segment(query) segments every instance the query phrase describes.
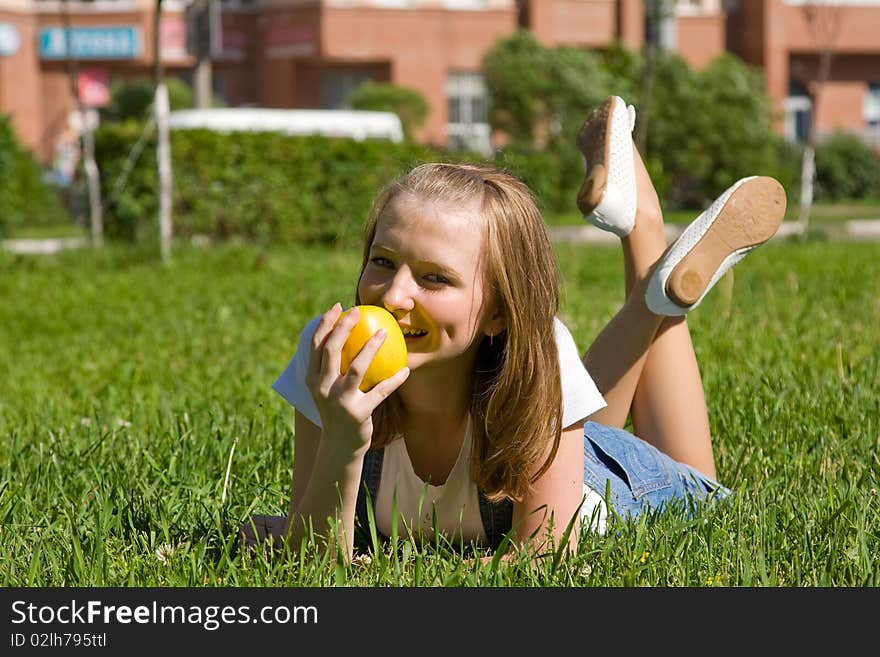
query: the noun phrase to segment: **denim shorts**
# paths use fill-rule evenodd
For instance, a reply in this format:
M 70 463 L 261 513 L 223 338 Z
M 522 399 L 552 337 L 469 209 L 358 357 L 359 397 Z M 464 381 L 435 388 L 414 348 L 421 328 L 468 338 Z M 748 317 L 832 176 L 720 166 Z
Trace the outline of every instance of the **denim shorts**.
M 642 513 L 669 505 L 678 504 L 692 513 L 698 503 L 727 497 L 732 491 L 687 464 L 676 461 L 645 441 L 624 430 L 588 421 L 584 429 L 584 482 L 599 494 L 610 508 L 624 520 L 637 517 Z

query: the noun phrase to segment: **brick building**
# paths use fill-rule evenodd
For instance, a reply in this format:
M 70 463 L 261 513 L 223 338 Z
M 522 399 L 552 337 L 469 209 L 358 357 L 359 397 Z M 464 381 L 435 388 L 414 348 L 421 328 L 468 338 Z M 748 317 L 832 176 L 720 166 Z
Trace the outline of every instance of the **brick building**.
M 645 0 L 214 0 L 219 3 L 211 68 L 215 91 L 230 106 L 342 108 L 350 91 L 366 79 L 393 82 L 418 89 L 430 104 L 430 114 L 417 138 L 434 143 L 489 143 L 485 91 L 480 71 L 482 57 L 496 39 L 525 26 L 545 45 L 571 45 L 600 50 L 616 40 L 630 48 L 641 48 L 645 38 Z M 779 114 L 778 128 L 792 138 L 802 138 L 809 121 L 821 50 L 831 42 L 834 51 L 829 80 L 819 101 L 819 131 L 848 128 L 877 146 L 880 138 L 880 0 L 808 0 L 825 6 L 807 5 L 801 0 L 718 0 L 678 0 L 670 18 L 663 22 L 661 40 L 697 68 L 728 49 L 765 71 L 768 91 Z M 9 114 L 22 141 L 47 163 L 57 155 L 59 139 L 67 132 L 75 100 L 70 80 L 72 66 L 78 70 L 80 93 L 87 104 L 101 105 L 109 79 L 150 76 L 156 41 L 167 73 L 192 80 L 195 60 L 187 51 L 186 0 L 165 0 L 156 38 L 154 28 L 155 0 L 0 0 L 0 113 Z

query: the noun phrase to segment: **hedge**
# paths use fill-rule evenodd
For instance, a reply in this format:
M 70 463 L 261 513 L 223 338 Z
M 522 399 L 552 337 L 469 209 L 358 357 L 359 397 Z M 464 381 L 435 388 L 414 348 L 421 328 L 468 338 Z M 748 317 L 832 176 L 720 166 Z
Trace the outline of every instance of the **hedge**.
M 201 234 L 220 239 L 236 236 L 263 242 L 310 242 L 358 244 L 364 220 L 374 196 L 386 183 L 413 166 L 426 161 L 471 161 L 485 159 L 474 153 L 452 153 L 411 143 L 304 136 L 285 136 L 272 133 L 219 133 L 206 130 L 184 130 L 172 132 L 174 236 L 186 238 Z M 96 149 L 105 197 L 105 237 L 134 240 L 157 237 L 157 177 L 154 143 L 148 143 L 119 193 L 115 193 L 126 159 L 142 132 L 142 123 L 105 124 L 96 134 Z M 542 150 L 514 143 L 495 153 L 493 162 L 521 177 L 533 190 L 543 211 L 549 213 L 576 212 L 575 198 L 583 176 L 583 162 L 574 144 L 556 137 Z M 877 159 L 860 151 L 856 159 L 853 143 L 834 140 L 817 152 L 817 201 L 851 197 L 867 197 L 876 194 Z M 753 171 L 777 176 L 788 190 L 790 203 L 797 199 L 799 148 L 774 138 L 762 157 L 750 163 Z M 650 156 L 646 161 L 663 199 L 664 162 Z M 744 175 L 733 163 L 725 178 Z
M 379 188 L 413 165 L 429 160 L 450 159 L 445 153 L 409 143 L 310 136 L 286 136 L 273 133 L 220 133 L 202 129 L 173 131 L 171 137 L 173 180 L 173 218 L 175 237 L 189 237 L 199 234 L 220 238 L 235 236 L 261 241 L 284 242 L 339 242 L 354 243 L 360 239 L 364 217 Z M 157 232 L 157 177 L 154 142 L 148 143 L 119 193 L 107 199 L 105 230 L 108 238 L 141 239 Z M 123 165 L 142 130 L 140 123 L 128 123 L 103 126 L 96 134 L 96 156 L 103 176 L 102 189 L 112 190 L 122 174 Z
M 15 229 L 27 226 L 44 226 L 70 222 L 56 193 L 43 181 L 40 168 L 29 152 L 20 145 L 10 123 L 8 116 L 0 115 L 0 237 L 8 237 Z
M 852 134 L 837 131 L 823 139 L 816 149 L 815 158 L 816 169 L 815 196 L 819 201 L 837 201 L 876 198 L 880 197 L 880 160 L 878 154 Z
M 275 133 L 222 133 L 198 129 L 173 131 L 171 137 L 173 180 L 173 220 L 175 237 L 187 238 L 203 234 L 220 240 L 234 236 L 265 242 L 309 242 L 357 244 L 361 237 L 364 218 L 376 194 L 388 182 L 415 165 L 430 161 L 478 161 L 486 159 L 473 152 L 450 152 L 411 143 L 308 136 L 286 136 Z M 105 237 L 138 241 L 157 235 L 157 174 L 154 141 L 148 142 L 122 186 L 124 164 L 144 129 L 141 123 L 107 124 L 96 133 L 96 153 L 105 192 Z M 524 179 L 531 186 L 545 212 L 572 211 L 583 172 L 582 160 L 575 148 L 555 148 L 542 151 L 513 147 L 495 153 L 494 162 Z M 122 191 L 113 195 L 118 183 Z

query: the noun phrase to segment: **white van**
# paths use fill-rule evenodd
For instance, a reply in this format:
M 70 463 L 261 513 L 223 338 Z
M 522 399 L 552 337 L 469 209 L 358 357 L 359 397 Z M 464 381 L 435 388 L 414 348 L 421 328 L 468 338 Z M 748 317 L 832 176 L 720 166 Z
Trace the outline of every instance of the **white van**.
M 259 108 L 210 108 L 173 111 L 169 113 L 169 129 L 204 128 L 222 132 L 233 132 L 237 131 L 260 132 L 269 131 L 292 135 L 320 135 L 334 137 L 348 137 L 359 141 L 368 138 L 387 139 L 397 143 L 403 140 L 403 130 L 399 117 L 392 112 L 336 110 L 271 109 Z

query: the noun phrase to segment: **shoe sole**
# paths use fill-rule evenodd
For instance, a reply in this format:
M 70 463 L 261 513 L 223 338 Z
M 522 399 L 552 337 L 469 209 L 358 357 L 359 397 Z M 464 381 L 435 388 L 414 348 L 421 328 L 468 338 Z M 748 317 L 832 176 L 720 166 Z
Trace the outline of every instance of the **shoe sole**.
M 745 182 L 732 193 L 707 231 L 691 250 L 670 272 L 666 285 L 666 293 L 670 300 L 683 307 L 690 306 L 699 300 L 722 263 L 732 254 L 750 250 L 769 240 L 777 231 L 783 220 L 786 208 L 786 197 L 784 189 L 778 181 L 769 177 L 759 176 Z
M 609 97 L 591 113 L 583 125 L 578 135 L 577 146 L 584 156 L 589 168 L 577 196 L 577 206 L 584 215 L 590 214 L 600 203 L 605 192 L 608 180 L 608 171 L 607 166 L 610 156 L 610 148 L 612 123 L 611 119 L 614 101 L 614 97 Z

